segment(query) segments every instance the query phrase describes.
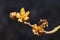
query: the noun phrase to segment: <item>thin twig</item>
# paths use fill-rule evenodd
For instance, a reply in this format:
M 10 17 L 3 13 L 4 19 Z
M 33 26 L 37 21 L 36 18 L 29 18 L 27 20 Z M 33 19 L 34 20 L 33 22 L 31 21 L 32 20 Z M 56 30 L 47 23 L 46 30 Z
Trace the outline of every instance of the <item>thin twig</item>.
M 28 22 L 24 22 L 24 24 L 28 25 L 32 27 L 34 26 Z

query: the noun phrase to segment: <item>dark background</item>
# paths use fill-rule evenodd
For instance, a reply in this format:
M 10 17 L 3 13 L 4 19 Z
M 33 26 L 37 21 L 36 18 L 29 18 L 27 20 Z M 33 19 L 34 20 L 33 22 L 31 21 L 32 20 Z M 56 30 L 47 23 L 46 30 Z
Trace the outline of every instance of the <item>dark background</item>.
M 14 12 L 19 12 L 19 11 L 23 6 L 27 12 L 29 9 L 30 13 L 30 16 L 29 14 L 30 19 L 27 21 L 31 22 L 31 24 L 37 23 L 38 25 L 39 19 L 47 19 L 49 23 L 49 27 L 44 29 L 46 30 L 50 30 L 59 25 L 60 23 L 60 0 L 0 0 L 0 40 L 60 40 L 60 31 L 59 29 L 56 33 L 48 35 L 45 34 L 38 36 L 33 35 L 32 31 L 31 30 L 32 28 L 27 25 L 26 25 L 22 23 L 20 23 L 15 20 L 10 19 L 9 16 L 10 12 L 16 11 Z

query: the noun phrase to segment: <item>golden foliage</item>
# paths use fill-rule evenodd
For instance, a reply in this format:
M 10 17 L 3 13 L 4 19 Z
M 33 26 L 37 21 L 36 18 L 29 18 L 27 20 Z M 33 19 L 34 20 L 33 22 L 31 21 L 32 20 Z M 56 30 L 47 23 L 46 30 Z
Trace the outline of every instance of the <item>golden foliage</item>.
M 9 16 L 11 17 L 9 18 L 15 19 L 13 18 L 17 18 L 18 22 L 23 22 L 25 24 L 30 25 L 28 26 L 32 27 L 32 32 L 34 35 L 38 35 L 38 36 L 42 34 L 42 33 L 49 34 L 56 33 L 54 32 L 58 31 L 59 28 L 60 30 L 60 25 L 54 28 L 53 30 L 49 31 L 45 31 L 44 28 L 47 27 L 48 27 L 48 23 L 46 19 L 40 19 L 40 23 L 42 23 L 40 25 L 34 24 L 33 25 L 29 22 L 25 22 L 29 19 L 28 15 L 31 13 L 28 11 L 26 13 L 24 8 L 21 8 L 20 12 L 11 12 Z
M 18 18 L 18 22 L 23 22 L 28 20 L 30 18 L 28 16 L 30 12 L 28 10 L 26 13 L 24 8 L 21 8 L 20 12 L 14 12 L 10 13 L 10 18 L 14 18 L 14 17 Z

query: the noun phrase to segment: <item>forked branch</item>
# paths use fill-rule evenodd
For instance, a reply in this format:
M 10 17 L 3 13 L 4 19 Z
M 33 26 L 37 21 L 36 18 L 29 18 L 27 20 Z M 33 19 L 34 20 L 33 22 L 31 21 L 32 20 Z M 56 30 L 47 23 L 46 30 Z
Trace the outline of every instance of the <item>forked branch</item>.
M 56 32 L 56 30 L 57 32 L 59 28 L 60 30 L 60 25 L 54 28 L 53 30 L 49 31 L 45 31 L 44 28 L 47 27 L 48 27 L 48 23 L 46 19 L 42 19 L 40 20 L 41 24 L 40 25 L 34 24 L 33 25 L 29 22 L 26 21 L 30 18 L 28 16 L 30 12 L 28 10 L 26 13 L 24 8 L 21 8 L 20 12 L 11 12 L 9 16 L 10 16 L 11 19 L 17 18 L 18 20 L 18 22 L 22 22 L 23 23 L 30 26 L 31 28 L 32 26 L 32 32 L 34 35 L 38 35 L 38 36 L 43 33 L 47 34 L 51 34 Z

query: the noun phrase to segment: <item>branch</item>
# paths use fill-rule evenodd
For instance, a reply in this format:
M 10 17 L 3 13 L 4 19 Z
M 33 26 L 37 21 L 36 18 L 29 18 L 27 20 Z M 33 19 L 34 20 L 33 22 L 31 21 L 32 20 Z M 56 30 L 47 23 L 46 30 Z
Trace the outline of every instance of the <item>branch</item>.
M 56 32 L 56 30 L 57 32 L 59 28 L 60 30 L 60 25 L 54 28 L 54 29 L 50 31 L 45 31 L 44 29 L 45 34 L 51 34 Z
M 34 26 L 28 22 L 24 22 L 24 24 L 28 25 L 32 27 Z

